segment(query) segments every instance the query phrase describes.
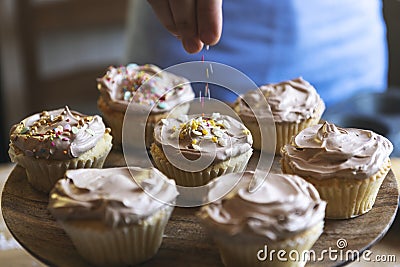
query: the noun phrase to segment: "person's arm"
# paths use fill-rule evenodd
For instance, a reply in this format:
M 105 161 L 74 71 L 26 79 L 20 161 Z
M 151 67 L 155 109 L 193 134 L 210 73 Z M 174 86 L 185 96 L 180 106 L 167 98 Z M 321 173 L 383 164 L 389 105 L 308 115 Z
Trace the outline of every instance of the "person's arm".
M 195 53 L 200 51 L 204 45 L 214 45 L 219 41 L 222 30 L 222 0 L 148 0 L 160 21 L 173 35 L 180 39 L 185 50 L 190 53 Z

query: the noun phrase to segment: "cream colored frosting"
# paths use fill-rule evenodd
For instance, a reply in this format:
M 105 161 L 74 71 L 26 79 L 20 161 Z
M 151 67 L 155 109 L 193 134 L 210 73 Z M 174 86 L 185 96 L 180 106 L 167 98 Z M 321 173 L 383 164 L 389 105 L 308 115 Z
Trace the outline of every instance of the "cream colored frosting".
M 160 113 L 168 111 L 177 105 L 194 99 L 194 95 L 189 81 L 184 78 L 162 70 L 157 66 L 148 64 L 141 66 L 134 64 L 130 64 L 126 66 L 116 67 L 111 66 L 103 77 L 98 79 L 98 88 L 103 99 L 111 109 L 125 112 L 129 103 L 132 110 L 145 113 L 150 111 L 154 113 Z
M 70 110 L 67 106 L 63 108 L 51 111 L 45 111 L 33 115 L 25 119 L 11 128 L 10 135 L 10 146 L 15 150 L 21 151 L 24 155 L 39 158 L 61 160 L 65 160 L 78 157 L 90 149 L 93 148 L 109 129 L 106 129 L 101 117 L 97 115 L 93 116 L 89 116 Z
M 174 118 L 162 119 L 156 126 L 154 132 L 155 143 L 162 149 L 167 149 L 174 154 L 182 153 L 185 158 L 193 160 L 197 159 L 201 155 L 204 157 L 213 157 L 210 162 L 217 162 L 224 161 L 228 159 L 242 154 L 252 149 L 253 140 L 250 131 L 241 123 L 235 119 L 229 116 L 222 115 L 218 113 L 214 113 L 211 115 L 183 115 L 178 118 Z
M 246 117 L 249 119 L 254 118 L 253 111 L 259 118 L 270 117 L 270 112 L 260 100 L 261 97 L 265 97 L 270 107 L 275 122 L 294 122 L 298 123 L 310 118 L 320 117 L 325 108 L 325 105 L 315 89 L 312 85 L 300 77 L 295 79 L 273 84 L 264 85 L 259 88 L 261 90 L 254 90 L 250 91 L 238 98 L 239 114 Z M 249 107 L 250 107 L 254 110 L 252 111 Z
M 158 210 L 166 205 L 173 204 L 178 194 L 174 181 L 167 178 L 155 168 L 146 169 L 137 167 L 124 167 L 120 168 L 98 169 L 88 169 L 68 170 L 64 178 L 59 180 L 51 192 L 48 209 L 57 220 L 98 220 L 111 227 L 121 226 L 135 223 L 153 214 Z
M 341 128 L 327 122 L 304 129 L 296 136 L 292 138 L 291 143 L 286 145 L 282 151 L 283 160 L 289 164 L 293 172 L 301 176 L 305 176 L 318 179 L 333 178 L 346 178 L 365 179 L 377 173 L 394 148 L 388 139 L 369 130 L 356 129 L 352 128 Z
M 241 235 L 265 238 L 273 242 L 283 240 L 307 230 L 323 221 L 325 214 L 325 209 L 326 203 L 320 199 L 320 197 L 314 186 L 297 176 L 271 173 L 267 174 L 263 172 L 256 175 L 264 175 L 256 178 L 266 178 L 256 190 L 251 190 L 251 183 L 255 172 L 246 172 L 244 173 L 234 173 L 222 176 L 214 182 L 209 192 L 209 199 L 215 199 L 215 195 L 220 195 L 220 192 L 226 190 L 226 186 L 232 181 L 236 181 L 243 175 L 240 181 L 233 190 L 223 198 L 203 207 L 198 214 L 202 221 L 213 231 L 217 230 L 231 236 Z

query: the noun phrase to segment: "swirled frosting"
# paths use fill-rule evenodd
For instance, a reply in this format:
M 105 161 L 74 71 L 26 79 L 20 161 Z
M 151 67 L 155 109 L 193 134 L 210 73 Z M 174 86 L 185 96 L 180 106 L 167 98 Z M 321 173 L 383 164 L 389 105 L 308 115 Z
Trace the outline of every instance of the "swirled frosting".
M 158 210 L 166 205 L 173 204 L 178 194 L 174 181 L 166 178 L 163 174 L 156 169 L 152 168 L 147 169 L 135 167 L 123 167 L 121 168 L 97 169 L 86 169 L 68 170 L 64 178 L 59 180 L 51 192 L 49 202 L 48 209 L 56 219 L 63 221 L 68 220 L 95 220 L 101 222 L 110 227 L 116 227 L 135 223 L 153 214 Z
M 16 151 L 22 152 L 25 156 L 29 156 L 37 158 L 61 160 L 65 160 L 78 157 L 95 146 L 99 140 L 103 137 L 105 133 L 109 133 L 110 129 L 106 128 L 101 117 L 97 115 L 93 116 L 89 116 L 70 110 L 67 106 L 60 109 L 49 111 L 45 111 L 35 114 L 12 126 L 10 133 L 10 146 Z
M 253 140 L 250 131 L 241 123 L 235 119 L 229 116 L 222 115 L 218 113 L 214 113 L 211 115 L 183 115 L 178 118 L 172 118 L 162 119 L 156 126 L 154 132 L 155 143 L 162 149 L 167 149 L 176 153 L 181 153 L 188 159 L 197 159 L 200 155 L 204 157 L 214 157 L 210 162 L 217 162 L 224 161 L 228 159 L 242 154 L 252 149 Z
M 246 117 L 249 119 L 254 118 L 254 113 L 261 118 L 270 116 L 270 112 L 260 100 L 261 97 L 265 97 L 269 105 L 275 122 L 294 122 L 298 123 L 311 118 L 320 117 L 325 108 L 325 105 L 315 89 L 312 85 L 300 77 L 295 79 L 273 84 L 262 85 L 258 90 L 252 90 L 239 97 L 237 102 L 238 106 L 239 114 Z
M 388 139 L 369 130 L 356 129 L 352 128 L 341 128 L 327 122 L 304 129 L 304 130 L 292 138 L 291 143 L 286 145 L 282 150 L 282 160 L 286 162 L 295 173 L 301 176 L 305 176 L 318 179 L 333 178 L 346 178 L 365 179 L 377 173 L 392 152 L 393 148 L 391 143 Z
M 148 64 L 141 66 L 134 64 L 130 64 L 126 66 L 116 67 L 110 66 L 105 75 L 101 78 L 97 79 L 98 83 L 98 88 L 103 99 L 111 109 L 119 111 L 125 112 L 130 103 L 130 108 L 138 112 L 148 112 L 149 108 L 154 113 L 159 113 L 168 111 L 179 104 L 194 99 L 194 94 L 188 80 L 184 78 L 162 70 L 157 66 Z
M 243 173 L 234 173 L 222 176 L 214 182 L 209 192 L 209 198 L 213 199 L 216 195 L 220 195 L 220 190 L 226 190 L 226 186 L 230 181 L 239 179 L 242 174 L 243 176 L 238 184 L 232 191 L 223 198 L 209 204 L 203 207 L 198 214 L 201 220 L 212 230 L 218 230 L 231 236 L 241 235 L 261 237 L 271 241 L 280 241 L 309 229 L 324 220 L 326 203 L 320 199 L 320 197 L 314 186 L 297 176 L 271 173 L 267 174 L 263 172 L 256 175 L 266 175 L 265 179 L 255 191 L 249 190 L 255 172 L 245 172 Z

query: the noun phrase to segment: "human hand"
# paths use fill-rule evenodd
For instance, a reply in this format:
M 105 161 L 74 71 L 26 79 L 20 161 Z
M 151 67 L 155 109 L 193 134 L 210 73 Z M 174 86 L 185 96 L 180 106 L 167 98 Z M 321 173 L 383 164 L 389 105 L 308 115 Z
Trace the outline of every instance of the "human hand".
M 185 50 L 190 53 L 195 53 L 200 52 L 204 45 L 214 45 L 219 41 L 222 30 L 222 0 L 148 0 L 160 21 L 173 35 L 180 39 Z

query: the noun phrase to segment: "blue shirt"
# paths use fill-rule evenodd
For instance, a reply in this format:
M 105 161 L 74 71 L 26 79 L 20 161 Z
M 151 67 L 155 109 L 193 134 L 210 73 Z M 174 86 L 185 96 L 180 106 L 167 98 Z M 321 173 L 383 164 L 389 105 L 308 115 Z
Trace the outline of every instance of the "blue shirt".
M 164 68 L 183 62 L 201 60 L 201 55 L 205 54 L 205 59 L 230 65 L 246 74 L 258 85 L 286 80 L 301 76 L 315 87 L 328 106 L 345 99 L 360 91 L 383 91 L 387 84 L 387 56 L 386 31 L 382 13 L 382 4 L 380 0 L 227 0 L 223 1 L 223 30 L 220 43 L 199 54 L 189 54 L 185 52 L 180 42 L 164 29 L 146 1 L 140 0 L 131 2 L 130 14 L 128 24 L 128 41 L 126 62 L 134 62 L 139 64 L 152 63 Z M 226 101 L 231 101 L 236 97 L 214 89 L 212 96 Z

